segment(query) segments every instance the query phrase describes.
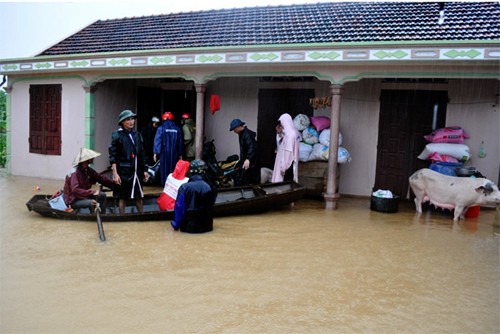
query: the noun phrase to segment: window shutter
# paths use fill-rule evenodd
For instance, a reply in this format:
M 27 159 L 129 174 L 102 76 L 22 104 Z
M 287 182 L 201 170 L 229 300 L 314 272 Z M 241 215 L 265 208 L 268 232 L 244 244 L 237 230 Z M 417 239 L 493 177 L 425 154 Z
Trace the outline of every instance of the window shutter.
M 34 85 L 30 86 L 30 152 L 35 153 L 51 155 L 61 155 L 61 97 L 62 85 Z

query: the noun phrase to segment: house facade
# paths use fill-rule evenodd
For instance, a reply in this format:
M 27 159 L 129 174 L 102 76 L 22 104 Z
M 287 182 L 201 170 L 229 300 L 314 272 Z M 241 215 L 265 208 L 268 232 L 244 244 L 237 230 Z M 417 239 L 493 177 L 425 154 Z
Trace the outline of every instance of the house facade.
M 197 157 L 201 156 L 202 141 L 214 139 L 219 160 L 239 152 L 237 136 L 228 130 L 232 118 L 240 118 L 257 134 L 264 165 L 272 168 L 274 148 L 274 127 L 280 114 L 287 112 L 292 115 L 327 116 L 331 119 L 330 153 L 338 150 L 340 133 L 352 159 L 349 163 L 338 165 L 337 154 L 330 154 L 326 163 L 325 198 L 327 208 L 335 208 L 340 194 L 369 196 L 373 188 L 390 189 L 404 198 L 408 190 L 408 178 L 416 169 L 429 166 L 429 162 L 416 158 L 425 147 L 423 136 L 440 127 L 461 125 L 470 137 L 465 143 L 470 148 L 471 157 L 464 165 L 477 167 L 482 174 L 498 183 L 500 164 L 500 84 L 500 11 L 498 3 L 338 3 L 246 8 L 99 21 L 32 58 L 0 60 L 0 74 L 8 76 L 8 136 L 8 167 L 10 174 L 63 179 L 79 147 L 86 146 L 104 154 L 94 162 L 96 169 L 105 169 L 111 132 L 117 127 L 117 115 L 126 108 L 137 112 L 139 129 L 153 116 L 171 110 L 179 120 L 182 113 L 191 112 L 197 127 Z M 220 109 L 215 109 L 211 103 L 214 96 L 220 98 Z

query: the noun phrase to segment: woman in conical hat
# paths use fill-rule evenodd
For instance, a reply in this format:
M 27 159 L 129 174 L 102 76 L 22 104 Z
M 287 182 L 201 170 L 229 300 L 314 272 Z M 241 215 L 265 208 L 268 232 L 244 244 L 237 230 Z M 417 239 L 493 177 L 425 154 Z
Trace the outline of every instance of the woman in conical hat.
M 102 154 L 93 150 L 82 147 L 79 152 L 75 158 L 73 162 L 73 166 L 75 166 L 79 164 L 80 163 L 91 160 L 101 155 Z
M 73 167 L 66 176 L 64 188 L 64 198 L 67 205 L 74 209 L 90 208 L 91 210 L 95 207 L 96 201 L 100 204 L 101 210 L 105 212 L 106 193 L 91 189 L 93 184 L 98 183 L 110 188 L 113 188 L 114 182 L 110 179 L 98 173 L 92 168 L 89 166 L 93 161 L 93 159 L 101 155 L 100 153 L 93 150 L 82 147 L 73 161 Z

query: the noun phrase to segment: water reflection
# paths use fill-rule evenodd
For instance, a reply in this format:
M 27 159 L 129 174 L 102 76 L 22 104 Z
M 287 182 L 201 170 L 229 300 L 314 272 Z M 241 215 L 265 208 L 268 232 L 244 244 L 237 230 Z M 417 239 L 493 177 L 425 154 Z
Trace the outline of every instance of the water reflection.
M 451 216 L 428 211 L 416 216 L 413 204 L 401 202 L 398 214 L 387 214 L 369 211 L 369 199 L 341 198 L 337 211 L 325 211 L 321 202 L 303 199 L 294 205 L 261 215 L 216 218 L 213 232 L 202 235 L 190 235 L 172 231 L 167 222 L 135 223 L 104 223 L 107 241 L 99 241 L 96 223 L 60 221 L 41 217 L 26 210 L 25 203 L 39 186 L 42 194 L 58 190 L 62 181 L 2 176 L 0 182 L 4 207 L 1 212 L 0 333 L 310 333 L 498 333 L 500 328 L 500 303 L 498 274 L 500 267 L 498 211 L 482 208 L 479 217 L 453 224 Z

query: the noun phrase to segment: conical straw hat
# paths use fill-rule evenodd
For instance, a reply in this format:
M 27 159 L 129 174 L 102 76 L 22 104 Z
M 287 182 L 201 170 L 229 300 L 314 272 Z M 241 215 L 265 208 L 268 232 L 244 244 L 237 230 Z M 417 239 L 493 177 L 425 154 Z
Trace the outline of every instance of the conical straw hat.
M 82 147 L 77 155 L 74 160 L 73 163 L 75 166 L 82 162 L 93 159 L 101 155 L 101 153 Z

